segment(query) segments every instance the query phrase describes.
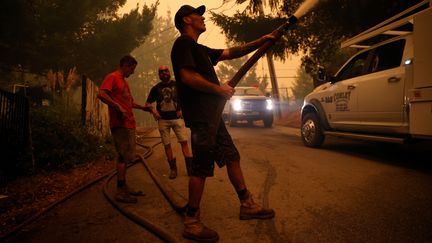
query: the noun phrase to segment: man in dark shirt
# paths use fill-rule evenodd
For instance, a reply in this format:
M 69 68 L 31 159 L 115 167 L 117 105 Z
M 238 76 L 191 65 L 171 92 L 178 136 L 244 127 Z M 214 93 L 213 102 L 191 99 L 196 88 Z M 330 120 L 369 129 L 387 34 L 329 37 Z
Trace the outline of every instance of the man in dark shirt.
M 182 150 L 185 160 L 187 172 L 190 173 L 189 169 L 192 159 L 188 145 L 185 125 L 182 117 L 182 113 L 177 101 L 176 82 L 171 78 L 168 66 L 163 65 L 159 67 L 158 71 L 161 82 L 157 83 L 150 91 L 146 103 L 146 107 L 150 108 L 153 116 L 158 122 L 158 127 L 165 150 L 170 169 L 169 179 L 173 179 L 177 177 L 177 172 L 176 159 L 173 155 L 173 152 L 170 143 L 170 130 L 173 129 L 178 141 L 181 145 Z M 152 105 L 156 101 L 156 111 Z
M 174 43 L 171 53 L 171 57 L 178 90 L 179 99 L 186 124 L 191 130 L 191 138 L 193 157 L 189 182 L 189 196 L 184 223 L 183 237 L 200 241 L 215 241 L 219 238 L 217 232 L 208 228 L 201 223 L 199 215 L 199 209 L 206 178 L 213 176 L 214 162 L 220 167 L 226 166 L 229 178 L 237 193 L 240 201 L 240 219 L 263 219 L 274 218 L 275 212 L 271 209 L 266 209 L 253 201 L 251 192 L 247 190 L 240 164 L 240 156 L 223 122 L 215 112 L 221 99 L 228 99 L 234 94 L 234 88 L 226 84 L 220 84 L 213 66 L 219 61 L 241 57 L 257 49 L 269 39 L 275 39 L 274 34 L 265 35 L 259 39 L 240 46 L 226 49 L 213 49 L 197 43 L 198 38 L 206 29 L 203 15 L 205 11 L 205 5 L 197 8 L 184 4 L 177 12 L 175 16 L 175 25 L 182 35 Z

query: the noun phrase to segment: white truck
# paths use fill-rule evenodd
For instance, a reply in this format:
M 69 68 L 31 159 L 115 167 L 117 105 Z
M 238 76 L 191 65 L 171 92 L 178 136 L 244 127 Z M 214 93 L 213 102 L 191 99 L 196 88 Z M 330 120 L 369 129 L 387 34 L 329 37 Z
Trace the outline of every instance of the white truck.
M 329 81 L 317 87 L 305 97 L 301 113 L 302 118 L 301 131 L 302 140 L 305 145 L 311 147 L 320 147 L 324 141 L 325 136 L 329 135 L 386 142 L 403 143 L 415 139 L 432 139 L 432 17 L 431 0 L 426 0 L 342 43 L 342 48 L 347 47 L 361 48 L 362 50 L 349 59 Z
M 270 94 L 265 94 L 256 87 L 243 87 L 239 86 L 235 88 L 235 92 L 233 96 L 225 105 L 224 109 L 222 113 L 222 118 L 226 121 L 228 121 L 230 126 L 237 126 L 237 121 L 246 121 L 252 125 L 253 121 L 262 120 L 265 127 L 268 128 L 272 127 L 273 121 L 273 102 L 269 95 Z

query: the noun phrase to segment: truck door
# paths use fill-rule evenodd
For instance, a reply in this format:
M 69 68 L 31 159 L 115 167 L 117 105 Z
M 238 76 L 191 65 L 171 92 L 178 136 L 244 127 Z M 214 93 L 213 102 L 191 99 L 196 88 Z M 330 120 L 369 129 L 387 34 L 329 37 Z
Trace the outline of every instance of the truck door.
M 366 64 L 370 51 L 366 51 L 354 56 L 338 73 L 336 77 L 336 81 L 329 89 L 326 93 L 331 95 L 329 97 L 325 97 L 325 101 L 332 101 L 330 102 L 326 102 L 326 109 L 330 125 L 336 129 L 351 130 L 351 128 L 357 121 L 356 114 L 358 110 L 358 92 L 357 87 L 362 75 L 367 69 Z
M 380 127 L 380 129 L 388 129 L 387 132 L 391 132 L 393 128 L 399 127 L 403 124 L 404 100 L 405 67 L 401 65 L 405 43 L 405 39 L 401 39 L 396 41 L 385 44 L 374 49 L 371 54 L 372 57 L 366 73 L 359 79 L 356 87 L 358 94 L 358 112 L 357 116 L 359 120 L 365 128 L 372 128 Z

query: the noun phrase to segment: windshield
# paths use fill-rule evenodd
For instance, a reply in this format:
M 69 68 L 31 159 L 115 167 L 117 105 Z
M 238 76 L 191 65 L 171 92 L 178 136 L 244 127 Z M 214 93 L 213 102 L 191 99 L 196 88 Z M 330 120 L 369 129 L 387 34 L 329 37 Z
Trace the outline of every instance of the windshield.
M 262 92 L 257 88 L 250 87 L 252 88 L 235 88 L 235 94 L 233 95 L 240 96 L 263 96 Z

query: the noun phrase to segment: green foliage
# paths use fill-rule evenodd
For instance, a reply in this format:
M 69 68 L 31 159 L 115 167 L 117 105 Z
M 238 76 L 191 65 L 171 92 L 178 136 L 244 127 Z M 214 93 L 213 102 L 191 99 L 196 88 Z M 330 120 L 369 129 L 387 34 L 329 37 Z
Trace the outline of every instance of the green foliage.
M 131 91 L 137 103 L 142 104 L 146 101 L 149 92 L 152 86 L 159 82 L 158 69 L 159 66 L 164 65 L 171 66 L 171 57 L 170 59 L 171 48 L 176 38 L 179 34 L 175 28 L 171 16 L 170 12 L 167 12 L 167 17 L 160 16 L 156 16 L 153 21 L 154 28 L 146 38 L 145 42 L 133 51 L 132 54 L 137 60 L 138 64 L 134 74 L 128 79 L 131 89 Z M 156 126 L 153 116 L 146 112 L 139 111 L 135 113 L 138 126 Z M 174 75 L 170 67 L 172 77 L 170 78 L 174 79 Z
M 359 1 L 341 0 L 329 0 L 325 1 L 321 1 L 308 13 L 300 19 L 293 29 L 289 30 L 284 39 L 272 49 L 276 58 L 283 60 L 287 57 L 287 54 L 301 52 L 306 54 L 302 60 L 302 64 L 308 73 L 313 73 L 318 63 L 322 65 L 333 63 L 335 59 L 337 62 L 342 62 L 344 54 L 339 53 L 340 42 L 345 39 L 361 32 L 396 14 L 421 1 L 422 0 L 404 1 L 378 0 Z M 231 17 L 220 14 L 212 13 L 212 19 L 217 25 L 221 27 L 230 40 L 238 42 L 243 42 L 251 40 L 276 28 L 281 24 L 298 9 L 303 0 L 292 0 L 288 1 L 276 0 L 249 0 L 248 12 L 238 13 Z M 260 16 L 260 8 L 263 4 L 272 8 L 273 16 Z M 241 3 L 246 2 L 246 0 L 237 0 L 237 3 Z
M 157 16 L 154 18 L 152 23 L 154 27 L 150 33 L 146 38 L 145 42 L 134 50 L 132 54 L 138 61 L 139 64 L 135 71 L 134 80 L 137 76 L 144 76 L 150 85 L 157 83 L 159 79 L 158 72 L 158 67 L 161 65 L 171 66 L 171 60 L 170 55 L 172 46 L 179 33 L 174 26 L 174 21 L 170 18 L 171 14 L 168 10 L 166 17 L 162 16 Z
M 34 149 L 35 167 L 45 169 L 67 169 L 99 158 L 104 155 L 114 155 L 113 146 L 102 139 L 90 134 L 87 130 L 80 125 L 80 114 L 78 109 L 72 109 L 65 110 L 65 106 L 59 102 L 57 105 L 48 107 L 33 107 L 31 113 L 31 124 L 33 145 Z
M 267 16 L 256 16 L 252 17 L 244 13 L 237 13 L 230 17 L 223 14 L 218 14 L 211 12 L 212 18 L 211 16 L 212 21 L 223 29 L 223 32 L 226 36 L 230 43 L 235 44 L 239 44 L 248 42 L 256 39 L 270 32 L 278 26 L 284 23 L 284 18 L 271 18 Z M 274 53 L 278 59 L 284 60 L 285 56 L 285 51 L 289 51 L 292 53 L 298 52 L 298 47 L 293 46 L 290 48 L 282 48 L 286 45 L 276 44 L 270 51 Z
M 314 86 L 312 77 L 307 73 L 306 72 L 304 68 L 299 68 L 297 71 L 297 77 L 295 80 L 291 89 L 293 96 L 297 102 L 302 102 L 304 97 L 313 90 Z
M 154 16 L 158 2 L 150 7 L 145 5 L 140 13 L 138 7 L 122 17 L 117 16 L 117 11 L 127 0 L 83 0 L 79 1 L 67 0 L 36 0 L 32 1 L 22 0 L 4 0 L 0 5 L 0 50 L 2 54 L 0 58 L 0 64 L 3 68 L 20 65 L 23 69 L 38 73 L 44 73 L 47 69 L 64 70 L 76 66 L 81 74 L 86 74 L 94 80 L 101 80 L 107 71 L 118 67 L 118 62 L 121 56 L 130 52 L 145 40 L 152 27 L 151 22 Z

